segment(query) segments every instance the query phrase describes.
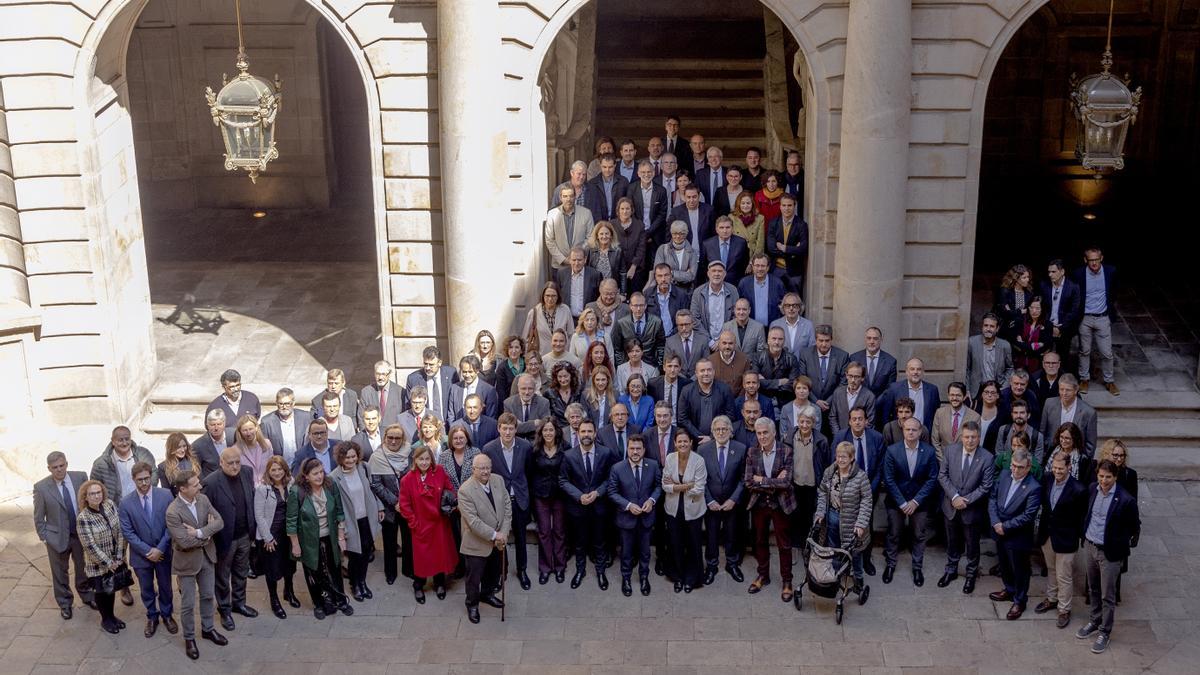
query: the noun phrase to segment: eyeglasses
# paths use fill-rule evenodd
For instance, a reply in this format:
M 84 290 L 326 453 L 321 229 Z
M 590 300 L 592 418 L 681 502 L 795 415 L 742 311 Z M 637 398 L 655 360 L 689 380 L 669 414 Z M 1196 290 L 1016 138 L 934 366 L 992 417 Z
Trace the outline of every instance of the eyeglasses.
M 1101 262 L 1102 258 L 1086 258 L 1086 262 L 1091 263 Z
M 403 437 L 399 436 L 387 436 L 386 435 L 385 440 L 390 441 L 404 441 Z
M 313 435 L 319 436 L 323 436 L 328 434 L 328 431 L 312 431 L 314 432 L 310 432 L 312 436 Z
M 796 308 L 800 307 L 800 303 L 783 303 L 782 307 L 787 308 Z

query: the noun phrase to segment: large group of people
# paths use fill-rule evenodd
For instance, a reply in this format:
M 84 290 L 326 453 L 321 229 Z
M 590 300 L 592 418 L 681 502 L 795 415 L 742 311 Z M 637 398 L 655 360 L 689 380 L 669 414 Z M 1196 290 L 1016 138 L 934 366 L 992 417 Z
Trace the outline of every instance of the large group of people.
M 145 636 L 176 631 L 174 587 L 188 656 L 198 658 L 194 623 L 198 596 L 202 638 L 223 646 L 238 616 L 257 617 L 247 602 L 247 580 L 264 578 L 272 613 L 281 620 L 303 605 L 293 578 L 300 568 L 314 618 L 353 613 L 355 604 L 372 600 L 368 570 L 379 557 L 387 585 L 408 577 L 417 604 L 463 580 L 469 621 L 480 622 L 480 603 L 502 609 L 505 578 L 531 590 L 529 544 L 536 545 L 536 583 L 568 583 L 578 589 L 592 572 L 601 591 L 615 562 L 623 595 L 651 595 L 653 576 L 665 576 L 678 594 L 712 585 L 721 570 L 743 584 L 742 555 L 751 550 L 756 571 L 746 590 L 757 595 L 778 575 L 781 601 L 794 600 L 793 550 L 812 542 L 849 550 L 855 587 L 876 573 L 873 530 L 879 501 L 886 520 L 881 581 L 892 584 L 906 541 L 913 585 L 924 585 L 923 554 L 931 538 L 945 538 L 948 561 L 936 585 L 945 588 L 963 575 L 962 593 L 974 593 L 985 533 L 994 539 L 1002 588 L 990 594 L 1014 621 L 1026 611 L 1035 557 L 1047 573 L 1047 589 L 1035 612 L 1057 611 L 1059 629 L 1069 625 L 1077 570 L 1085 576 L 1089 620 L 1076 633 L 1098 653 L 1107 647 L 1129 550 L 1138 540 L 1137 477 L 1124 444 L 1115 438 L 1097 446 L 1096 411 L 1084 401 L 1094 341 L 1101 356 L 1104 384 L 1116 395 L 1108 333 L 1114 276 L 1097 249 L 1086 251 L 1084 268 L 1069 276 L 1058 260 L 1038 293 L 1026 268 L 1014 268 L 969 347 L 965 382 L 951 382 L 944 393 L 926 379 L 921 357 L 900 363 L 883 349 L 883 331 L 870 326 L 853 354 L 836 344 L 832 328 L 806 319 L 802 297 L 807 238 L 798 155 L 789 154 L 784 175 L 763 168 L 759 151 L 748 152 L 745 167 L 725 166 L 720 149 L 681 141 L 674 116 L 646 159 L 636 160 L 637 145 L 603 139 L 592 167 L 580 162 L 555 193 L 544 240 L 555 269 L 518 335 L 479 330 L 473 350 L 447 365 L 437 345 L 423 349 L 422 365 L 401 382 L 387 361 L 375 363 L 373 381 L 356 392 L 339 369 L 328 370 L 325 388 L 304 408 L 289 387 L 277 391 L 269 414 L 231 368 L 205 414 L 205 433 L 195 440 L 172 433 L 159 461 L 121 425 L 88 474 L 68 471 L 63 453 L 48 456 L 49 475 L 35 486 L 34 524 L 49 553 L 55 597 L 66 620 L 74 613 L 69 566 L 81 601 L 99 611 L 105 631 L 120 632 L 114 599 L 131 606 L 131 566 L 146 610 Z M 1080 378 L 1061 370 L 1077 354 Z M 771 537 L 779 560 L 772 571 Z

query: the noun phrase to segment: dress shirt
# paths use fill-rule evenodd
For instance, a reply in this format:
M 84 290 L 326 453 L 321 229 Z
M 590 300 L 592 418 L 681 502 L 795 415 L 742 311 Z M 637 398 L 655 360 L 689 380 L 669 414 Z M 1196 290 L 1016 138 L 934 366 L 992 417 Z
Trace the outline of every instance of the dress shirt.
M 578 317 L 584 308 L 584 273 L 582 269 L 579 273 L 572 273 L 569 281 L 570 287 L 569 291 L 570 307 L 573 316 Z
M 869 382 L 873 380 L 878 367 L 879 352 L 872 354 L 869 352 L 866 353 L 867 365 L 866 379 Z
M 1106 286 L 1103 269 L 1094 274 L 1090 268 L 1086 268 L 1084 277 L 1085 285 L 1085 302 L 1084 311 L 1088 314 L 1105 314 L 1107 311 Z
M 1010 483 L 1010 487 L 1001 505 L 1006 508 L 1010 503 L 1013 497 L 1020 486 L 1021 482 L 1013 478 Z
M 773 475 L 773 471 L 776 454 L 776 451 L 773 445 L 769 451 L 765 451 L 761 453 L 765 477 L 769 478 Z
M 725 289 L 723 285 L 719 290 L 714 292 L 710 285 L 707 289 L 706 295 L 709 323 L 708 328 L 708 332 L 714 342 L 718 337 L 723 325 L 725 321 Z
M 585 449 L 581 448 L 581 449 L 586 476 L 590 479 L 593 474 L 594 468 L 593 451 L 589 449 Z
M 718 468 L 720 477 L 724 478 L 728 460 L 728 445 L 722 445 L 718 447 Z
M 569 240 L 567 243 L 568 247 L 571 246 L 571 242 L 575 241 L 575 218 L 577 210 L 573 209 L 568 213 L 564 208 L 563 213 L 565 224 L 565 229 Z M 582 195 L 577 196 L 582 200 Z
M 907 463 L 910 477 L 915 475 L 916 466 L 919 454 L 919 446 L 916 448 L 910 448 L 906 445 L 905 447 Z
M 785 317 L 784 324 L 784 328 L 786 336 L 786 346 L 789 348 L 795 344 L 800 324 L 798 319 L 794 324 L 790 323 Z
M 687 216 L 691 227 L 692 241 L 691 240 L 692 248 L 697 252 L 701 250 L 701 236 L 699 224 L 699 208 L 692 210 L 687 210 Z
M 198 514 L 195 500 L 189 501 L 181 496 L 180 499 L 182 499 L 185 505 L 189 510 L 199 527 L 202 527 L 206 524 L 199 522 Z M 198 538 L 203 538 L 202 530 L 198 528 L 195 531 Z
M 635 162 L 627 166 L 624 162 L 618 162 L 618 170 L 621 175 L 631 182 L 635 182 L 636 178 L 637 167 Z
M 994 339 L 990 345 L 986 341 L 983 343 L 984 351 L 984 356 L 981 370 L 982 372 L 982 381 L 996 380 L 996 359 L 997 357 L 996 342 Z
M 604 212 L 600 214 L 596 217 L 605 218 L 611 217 L 609 211 L 613 202 L 613 189 L 615 185 L 615 176 L 611 179 L 601 179 L 601 183 L 605 197 Z
M 730 240 L 726 239 L 727 240 L 719 240 L 719 254 L 722 264 L 728 267 L 728 260 Z
M 658 450 L 660 463 L 666 464 L 665 463 L 671 430 L 670 425 L 665 429 L 658 429 Z
M 382 436 L 378 429 L 374 434 L 367 434 L 367 438 L 372 452 L 377 451 L 382 442 Z
M 1064 283 L 1061 282 L 1057 285 L 1052 285 L 1051 307 L 1049 316 L 1051 324 L 1056 326 L 1061 325 L 1059 317 L 1059 311 Z
M 675 332 L 673 321 L 671 314 L 670 299 L 670 293 L 666 294 L 656 293 L 658 304 L 660 318 L 663 324 L 664 330 L 664 336 L 669 337 Z
M 862 387 L 860 386 L 858 390 L 851 392 L 848 386 L 846 391 L 847 411 L 851 410 L 854 406 L 861 391 Z
M 856 458 L 859 463 L 861 469 L 869 475 L 870 467 L 868 454 L 865 449 L 865 433 L 860 436 L 854 436 L 852 431 L 851 435 L 856 451 Z
M 664 379 L 664 389 L 663 394 L 664 398 L 672 408 L 672 420 L 677 419 L 678 388 L 679 384 L 678 378 L 670 383 Z
M 1107 515 L 1113 499 L 1116 487 L 1115 483 L 1106 494 L 1103 490 L 1098 489 L 1094 502 L 1088 527 L 1086 533 L 1086 539 L 1098 546 L 1103 546 L 1105 542 L 1104 538 Z
M 1056 508 L 1057 502 L 1061 496 L 1063 490 L 1067 481 L 1065 479 L 1060 482 L 1056 480 L 1051 487 L 1050 496 L 1051 509 Z
M 966 473 L 974 459 L 975 451 L 967 452 L 964 447 L 961 466 L 961 473 L 965 476 Z M 959 497 L 962 495 L 956 491 L 953 497 Z
M 281 430 L 282 456 L 289 467 L 297 451 L 295 440 L 295 415 L 291 414 L 285 419 L 279 416 L 279 421 Z
M 114 452 L 112 456 L 116 467 L 121 487 L 121 495 L 131 494 L 136 488 L 132 476 L 132 468 L 135 462 L 135 457 L 131 447 L 130 455 L 124 459 L 121 458 Z M 115 499 L 115 494 L 108 497 Z
M 61 493 L 63 490 L 64 485 L 70 498 L 68 506 L 70 506 L 75 514 L 79 512 L 77 500 L 77 486 L 72 485 L 69 474 L 61 481 L 56 481 L 57 490 Z
M 234 414 L 234 420 L 241 416 L 241 404 L 247 399 L 239 394 L 239 398 L 235 401 L 229 398 L 228 395 L 222 395 L 222 398 Z
M 315 457 L 321 461 L 327 474 L 331 472 L 334 464 L 333 461 L 332 448 L 328 445 L 322 450 L 318 450 L 314 448 Z
M 647 232 L 651 227 L 651 213 L 653 190 L 654 186 L 652 182 L 649 187 L 641 187 L 639 182 L 643 200 L 643 222 L 644 228 Z
M 664 174 L 661 177 L 661 183 L 669 195 L 674 194 L 676 187 L 676 180 L 677 174 L 669 177 Z
M 924 414 L 923 416 L 925 402 L 923 392 L 923 387 L 919 385 L 916 389 L 913 389 L 910 383 L 908 390 L 909 396 L 914 402 L 914 407 L 913 416 L 920 420 L 924 420 Z
M 760 283 L 756 278 L 753 285 L 754 301 L 754 319 L 765 326 L 769 326 L 769 312 L 770 308 L 768 307 L 769 289 L 768 278 L 764 278 Z
M 1078 408 L 1078 399 L 1072 402 L 1069 408 L 1065 406 L 1061 406 L 1061 398 L 1060 400 L 1060 425 L 1069 422 L 1074 423 L 1076 412 Z

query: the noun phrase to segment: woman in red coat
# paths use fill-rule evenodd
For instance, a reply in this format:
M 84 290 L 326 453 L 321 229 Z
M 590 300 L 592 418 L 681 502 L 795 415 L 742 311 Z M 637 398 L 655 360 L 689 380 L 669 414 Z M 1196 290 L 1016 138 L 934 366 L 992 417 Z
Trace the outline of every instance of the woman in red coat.
M 425 601 L 424 587 L 428 578 L 433 577 L 435 593 L 439 600 L 446 597 L 445 576 L 454 571 L 458 561 L 449 519 L 441 513 L 443 491 L 455 492 L 446 471 L 435 463 L 428 447 L 422 445 L 412 448 L 412 464 L 417 470 L 408 472 L 401 480 L 398 503 L 399 511 L 408 523 L 412 533 L 413 553 L 413 587 L 415 600 L 422 605 Z

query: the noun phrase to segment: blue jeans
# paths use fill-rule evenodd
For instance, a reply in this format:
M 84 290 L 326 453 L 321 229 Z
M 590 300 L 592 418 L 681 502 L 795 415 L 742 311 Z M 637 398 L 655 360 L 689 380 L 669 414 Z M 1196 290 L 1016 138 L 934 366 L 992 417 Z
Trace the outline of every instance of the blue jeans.
M 840 535 L 840 515 L 839 511 L 829 507 L 826 514 L 825 524 L 827 529 L 826 544 L 828 546 L 841 548 Z M 863 581 L 863 562 L 861 553 L 852 553 L 852 562 L 854 578 L 858 582 Z

